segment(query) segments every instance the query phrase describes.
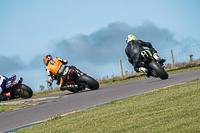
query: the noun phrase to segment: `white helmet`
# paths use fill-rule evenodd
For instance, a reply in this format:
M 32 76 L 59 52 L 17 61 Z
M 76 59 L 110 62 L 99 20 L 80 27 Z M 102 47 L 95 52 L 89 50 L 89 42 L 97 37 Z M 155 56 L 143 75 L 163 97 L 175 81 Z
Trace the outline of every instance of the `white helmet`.
M 128 42 L 132 40 L 136 40 L 136 37 L 134 35 L 130 34 L 131 35 L 128 35 L 126 39 L 126 43 L 128 44 Z

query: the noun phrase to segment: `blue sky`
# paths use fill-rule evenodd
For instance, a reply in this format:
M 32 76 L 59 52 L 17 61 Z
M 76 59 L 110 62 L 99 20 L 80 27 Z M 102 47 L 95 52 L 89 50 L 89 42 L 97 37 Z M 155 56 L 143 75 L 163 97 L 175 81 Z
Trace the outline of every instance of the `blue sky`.
M 160 51 L 163 49 L 171 49 L 178 47 L 193 45 L 198 45 L 200 41 L 199 35 L 200 35 L 200 0 L 130 0 L 101 0 L 97 1 L 93 0 L 0 0 L 0 57 L 1 64 L 0 73 L 8 76 L 14 73 L 22 74 L 28 77 L 29 72 L 38 72 L 33 74 L 37 75 L 45 73 L 45 67 L 41 59 L 47 54 L 51 54 L 55 57 L 58 56 L 64 59 L 68 59 L 70 64 L 76 65 L 79 67 L 96 64 L 102 64 L 121 59 L 127 59 L 124 50 L 126 45 L 125 42 L 125 37 L 130 33 L 135 34 L 137 38 L 146 41 L 150 41 L 156 49 Z M 186 44 L 185 42 L 192 42 Z

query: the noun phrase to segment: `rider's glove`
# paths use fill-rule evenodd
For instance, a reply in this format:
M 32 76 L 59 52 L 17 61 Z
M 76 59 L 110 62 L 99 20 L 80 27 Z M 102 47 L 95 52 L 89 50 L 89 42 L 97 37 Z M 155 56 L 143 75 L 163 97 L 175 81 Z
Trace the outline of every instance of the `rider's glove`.
M 52 85 L 52 81 L 46 81 L 49 85 L 50 87 Z
M 151 43 L 149 42 L 145 42 L 149 45 L 151 45 Z
M 152 53 L 157 53 L 157 51 L 153 48 L 150 49 Z

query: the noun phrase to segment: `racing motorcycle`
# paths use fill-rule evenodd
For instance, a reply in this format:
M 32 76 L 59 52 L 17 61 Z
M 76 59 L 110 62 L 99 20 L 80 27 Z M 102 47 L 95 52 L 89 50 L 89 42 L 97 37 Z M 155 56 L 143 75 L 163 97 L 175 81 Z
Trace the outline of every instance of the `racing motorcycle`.
M 10 99 L 23 98 L 23 99 L 30 98 L 32 97 L 33 93 L 32 89 L 28 86 L 24 84 L 22 84 L 23 80 L 23 79 L 24 78 L 20 77 L 18 82 L 15 82 L 16 78 L 16 75 L 15 75 L 10 79 L 8 79 L 6 87 L 6 89 L 4 89 L 3 94 L 4 95 L 6 95 L 10 97 Z
M 66 66 L 66 68 L 63 74 L 64 75 L 66 75 L 66 86 L 70 87 L 66 90 L 76 93 L 77 93 L 77 92 L 85 90 L 87 88 L 91 90 L 95 90 L 99 89 L 99 83 L 93 78 L 87 75 L 82 73 L 83 74 L 80 74 L 80 70 L 78 69 L 74 66 Z M 56 80 L 59 78 L 54 75 L 54 80 Z M 49 86 L 51 85 L 50 83 Z
M 165 70 L 164 64 L 156 61 L 152 55 L 152 53 L 148 50 L 143 50 L 140 54 L 141 63 L 142 67 L 144 67 L 148 69 L 149 75 L 150 76 L 154 77 L 158 77 L 163 80 L 168 79 L 168 74 Z

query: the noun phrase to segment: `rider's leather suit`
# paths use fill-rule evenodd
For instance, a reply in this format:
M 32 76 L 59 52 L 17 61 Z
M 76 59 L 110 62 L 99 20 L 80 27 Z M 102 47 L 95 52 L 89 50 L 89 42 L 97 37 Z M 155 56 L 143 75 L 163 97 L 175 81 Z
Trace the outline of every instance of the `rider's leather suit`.
M 139 40 L 133 40 L 129 42 L 128 43 L 125 49 L 125 52 L 128 58 L 128 61 L 134 66 L 134 70 L 137 72 L 139 72 L 140 62 L 140 52 L 144 50 L 143 46 L 146 47 L 148 47 L 151 52 L 153 53 L 157 53 L 157 52 L 152 46 L 150 42 L 146 42 Z

